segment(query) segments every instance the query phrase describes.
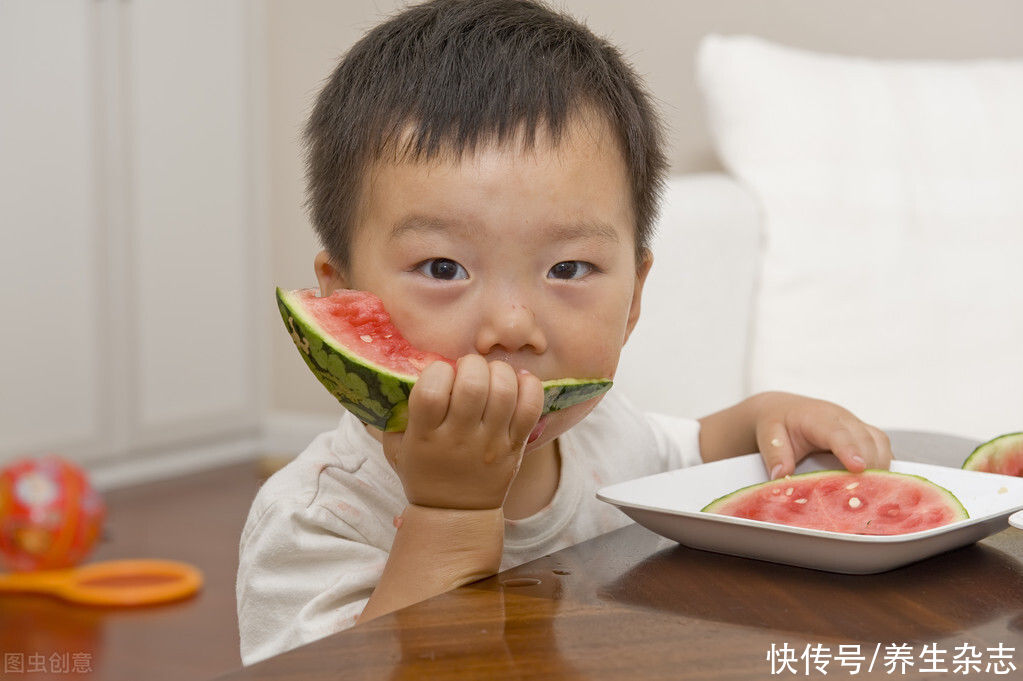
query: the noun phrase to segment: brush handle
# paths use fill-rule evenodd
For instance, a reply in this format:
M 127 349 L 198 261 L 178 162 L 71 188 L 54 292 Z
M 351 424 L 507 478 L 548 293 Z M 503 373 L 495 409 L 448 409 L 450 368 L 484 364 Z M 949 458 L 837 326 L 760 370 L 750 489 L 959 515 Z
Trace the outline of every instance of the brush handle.
M 21 592 L 50 594 L 72 602 L 93 605 L 130 606 L 156 604 L 180 599 L 192 595 L 202 587 L 203 574 L 193 566 L 181 562 L 151 559 L 105 561 L 67 569 L 4 574 L 0 576 L 0 592 Z
M 0 592 L 59 593 L 62 588 L 73 581 L 74 568 L 67 569 L 26 572 L 20 572 L 0 574 Z

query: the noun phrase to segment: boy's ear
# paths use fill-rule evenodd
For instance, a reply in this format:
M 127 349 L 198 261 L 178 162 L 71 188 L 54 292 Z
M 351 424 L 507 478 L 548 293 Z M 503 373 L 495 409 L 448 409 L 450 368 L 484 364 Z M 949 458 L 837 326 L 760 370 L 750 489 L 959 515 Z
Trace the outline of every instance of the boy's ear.
M 325 250 L 321 250 L 314 258 L 314 269 L 319 286 L 321 296 L 328 296 L 335 290 L 349 288 L 343 274 L 331 262 L 328 255 Z
M 637 266 L 635 284 L 627 324 L 625 339 L 627 341 L 640 316 L 642 290 L 653 262 L 653 253 L 648 249 L 644 248 L 641 253 L 640 260 Z

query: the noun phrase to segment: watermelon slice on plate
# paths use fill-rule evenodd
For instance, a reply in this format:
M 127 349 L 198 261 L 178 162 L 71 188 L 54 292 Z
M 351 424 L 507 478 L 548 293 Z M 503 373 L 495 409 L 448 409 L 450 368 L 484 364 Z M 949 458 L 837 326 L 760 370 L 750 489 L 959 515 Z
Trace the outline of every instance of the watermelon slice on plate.
M 742 489 L 768 482 L 763 460 L 757 453 L 643 477 L 605 487 L 597 491 L 597 498 L 611 504 L 645 528 L 688 547 L 784 564 L 847 574 L 870 574 L 889 570 L 973 543 L 1008 527 L 1008 517 L 1023 508 L 1023 478 L 965 471 L 958 468 L 896 459 L 891 464 L 891 472 L 923 477 L 953 495 L 969 515 L 936 527 L 895 534 L 861 534 L 787 525 L 702 511 L 708 504 Z M 790 481 L 805 474 L 842 469 L 842 464 L 831 454 L 815 454 L 800 461 Z M 844 489 L 851 481 L 839 486 L 848 509 L 853 490 Z M 858 508 L 871 509 L 862 496 Z M 790 482 L 780 494 L 792 486 L 795 498 L 796 486 Z M 956 440 L 948 446 L 954 449 L 961 445 Z
M 454 365 L 454 360 L 414 347 L 393 324 L 380 299 L 371 293 L 353 290 L 340 290 L 321 298 L 315 289 L 283 290 L 277 287 L 277 301 L 284 322 L 304 360 L 313 373 L 341 404 L 364 422 L 386 431 L 403 431 L 407 423 L 407 400 L 411 389 L 422 370 L 433 361 L 444 361 Z M 544 413 L 561 410 L 603 394 L 613 385 L 608 378 L 565 378 L 543 381 Z
M 1023 431 L 1001 435 L 978 446 L 964 462 L 962 468 L 967 470 L 1023 477 Z
M 869 535 L 892 535 L 927 530 L 968 518 L 969 514 L 953 493 L 920 476 L 873 469 L 858 474 L 842 470 L 825 470 L 800 474 L 745 487 L 716 499 L 701 510 L 706 512 L 820 530 Z

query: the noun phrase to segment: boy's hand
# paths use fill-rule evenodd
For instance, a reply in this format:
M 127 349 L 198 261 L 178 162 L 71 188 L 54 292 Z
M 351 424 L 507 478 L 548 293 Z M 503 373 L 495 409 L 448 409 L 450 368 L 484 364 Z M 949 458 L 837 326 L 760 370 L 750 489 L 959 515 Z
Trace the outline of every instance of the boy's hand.
M 887 469 L 893 456 L 887 435 L 877 428 L 863 422 L 847 410 L 833 403 L 786 393 L 764 393 L 756 422 L 756 440 L 768 471 L 772 479 L 791 474 L 797 462 L 813 452 L 830 451 L 852 472 L 861 472 L 867 468 Z
M 383 433 L 384 453 L 401 479 L 408 502 L 419 506 L 454 509 L 500 509 L 519 467 L 528 436 L 538 421 L 543 407 L 543 392 L 540 380 L 527 372 L 517 373 L 507 362 L 495 361 L 488 363 L 481 355 L 467 355 L 457 360 L 457 370 L 444 362 L 434 362 L 423 371 L 410 393 L 408 423 L 404 433 Z
M 849 471 L 860 472 L 868 468 L 887 469 L 893 456 L 888 437 L 879 429 L 863 422 L 847 410 L 833 403 L 787 393 L 771 392 L 756 395 L 733 407 L 701 419 L 701 453 L 705 462 L 747 453 L 755 446 L 762 456 L 772 480 L 792 473 L 796 463 L 811 453 L 826 451 L 834 453 Z

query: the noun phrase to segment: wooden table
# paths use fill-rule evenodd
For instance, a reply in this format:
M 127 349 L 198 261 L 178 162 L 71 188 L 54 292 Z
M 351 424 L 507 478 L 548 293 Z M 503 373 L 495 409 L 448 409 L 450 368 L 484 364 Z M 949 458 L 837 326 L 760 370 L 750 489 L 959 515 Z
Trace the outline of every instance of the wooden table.
M 450 679 L 732 679 L 744 681 L 765 678 L 1023 678 L 1023 532 L 1010 528 L 979 543 L 880 575 L 839 575 L 688 549 L 632 525 L 224 676 L 223 680 Z M 960 464 L 973 444 L 957 438 L 892 432 L 894 449 L 901 458 L 948 464 Z M 944 668 L 947 674 L 925 670 Z

